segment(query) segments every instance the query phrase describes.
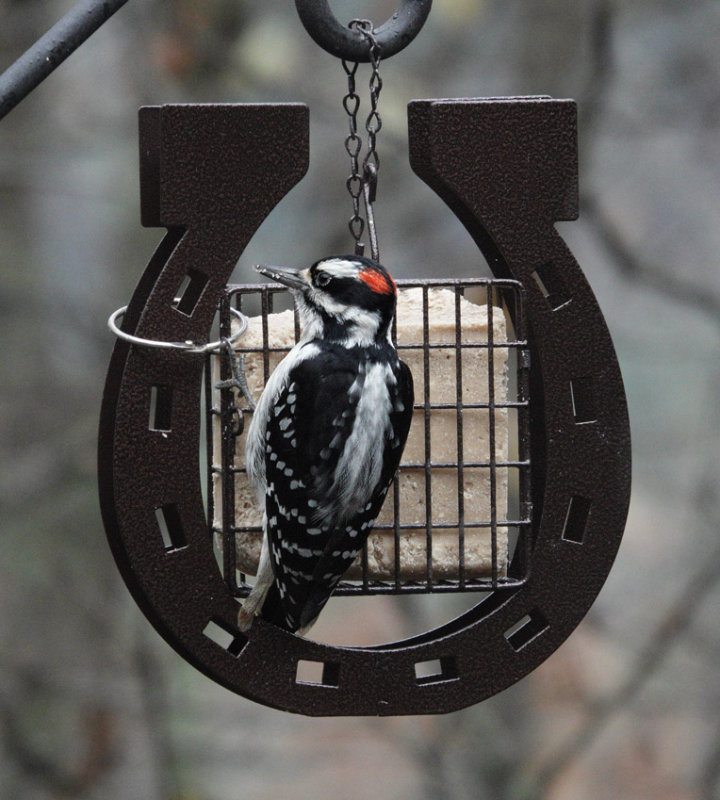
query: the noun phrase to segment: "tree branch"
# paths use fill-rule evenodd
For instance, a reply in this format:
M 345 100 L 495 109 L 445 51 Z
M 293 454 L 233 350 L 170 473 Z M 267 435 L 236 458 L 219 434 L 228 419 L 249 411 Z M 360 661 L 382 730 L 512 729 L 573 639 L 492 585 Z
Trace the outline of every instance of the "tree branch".
M 624 681 L 605 697 L 591 707 L 586 719 L 544 763 L 534 777 L 531 796 L 535 798 L 544 796 L 556 779 L 592 745 L 615 715 L 629 705 L 651 676 L 658 670 L 691 622 L 698 608 L 720 581 L 720 549 L 710 557 L 703 557 L 701 565 L 690 578 L 678 598 L 665 613 Z M 720 767 L 720 762 L 711 761 L 708 768 L 709 776 L 713 776 L 713 770 Z
M 611 257 L 618 272 L 624 279 L 645 285 L 650 289 L 708 316 L 716 325 L 720 325 L 720 297 L 704 287 L 697 286 L 686 279 L 676 278 L 665 270 L 645 264 L 637 257 L 632 248 L 624 239 L 620 232 L 603 210 L 599 201 L 594 193 L 583 195 L 582 202 L 583 216 L 588 218 L 594 232 Z

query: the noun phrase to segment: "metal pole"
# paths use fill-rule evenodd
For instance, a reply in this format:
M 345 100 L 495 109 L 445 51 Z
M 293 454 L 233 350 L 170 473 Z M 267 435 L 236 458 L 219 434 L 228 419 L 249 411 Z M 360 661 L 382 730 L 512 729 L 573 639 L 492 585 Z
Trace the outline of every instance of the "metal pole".
M 128 0 L 82 0 L 74 7 L 0 76 L 0 120 L 35 88 L 60 64 L 111 17 Z

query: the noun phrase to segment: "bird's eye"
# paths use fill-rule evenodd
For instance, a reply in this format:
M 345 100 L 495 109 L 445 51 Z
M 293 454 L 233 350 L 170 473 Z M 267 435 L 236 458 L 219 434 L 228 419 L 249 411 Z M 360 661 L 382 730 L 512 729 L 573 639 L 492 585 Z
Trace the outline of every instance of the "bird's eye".
M 330 275 L 327 272 L 321 271 L 316 274 L 315 283 L 320 288 L 324 288 L 328 286 L 332 279 Z

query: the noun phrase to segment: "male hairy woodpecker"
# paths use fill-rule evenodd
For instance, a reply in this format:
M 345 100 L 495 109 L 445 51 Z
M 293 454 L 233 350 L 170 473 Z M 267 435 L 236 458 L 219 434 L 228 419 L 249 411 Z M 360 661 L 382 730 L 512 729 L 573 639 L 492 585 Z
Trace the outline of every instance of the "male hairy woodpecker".
M 412 418 L 414 396 L 411 370 L 400 360 L 390 338 L 397 297 L 395 282 L 385 268 L 371 259 L 357 256 L 338 256 L 324 259 L 303 270 L 257 266 L 258 272 L 291 288 L 301 319 L 302 337 L 270 376 L 253 415 L 246 442 L 246 467 L 264 511 L 264 532 L 257 582 L 239 612 L 239 629 L 246 631 L 257 614 L 287 631 L 305 633 L 317 618 L 339 581 L 363 547 L 398 467 Z

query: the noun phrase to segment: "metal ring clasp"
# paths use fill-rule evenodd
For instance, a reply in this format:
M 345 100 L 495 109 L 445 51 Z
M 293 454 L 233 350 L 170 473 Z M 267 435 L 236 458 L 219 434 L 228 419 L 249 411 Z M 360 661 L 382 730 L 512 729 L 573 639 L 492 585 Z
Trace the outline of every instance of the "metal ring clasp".
M 133 344 L 150 348 L 182 351 L 191 354 L 197 354 L 218 353 L 225 343 L 234 344 L 242 337 L 248 326 L 248 318 L 237 309 L 230 308 L 230 313 L 240 321 L 240 329 L 228 338 L 203 344 L 198 344 L 192 341 L 178 342 L 172 342 L 147 339 L 135 336 L 120 329 L 118 321 L 126 312 L 128 306 L 124 306 L 111 314 L 108 320 L 108 327 L 115 336 Z
M 337 57 L 348 61 L 367 63 L 370 59 L 366 38 L 359 32 L 339 23 L 329 6 L 327 0 L 295 0 L 296 7 L 302 23 L 315 42 L 328 52 Z M 416 36 L 424 24 L 431 9 L 432 0 L 401 0 L 400 8 L 394 13 L 390 19 L 374 31 L 381 57 L 386 59 L 405 48 Z

